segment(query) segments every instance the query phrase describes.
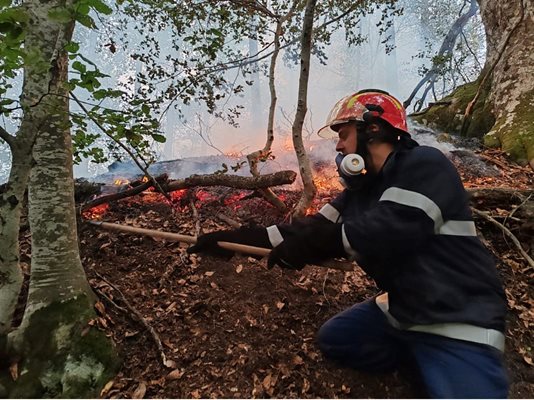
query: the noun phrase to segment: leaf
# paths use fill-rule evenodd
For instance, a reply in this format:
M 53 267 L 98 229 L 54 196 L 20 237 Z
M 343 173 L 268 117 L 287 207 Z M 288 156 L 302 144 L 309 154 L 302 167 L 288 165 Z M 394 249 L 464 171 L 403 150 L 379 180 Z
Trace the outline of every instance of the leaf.
M 161 143 L 165 143 L 166 141 L 166 140 L 165 136 L 158 134 L 152 134 L 152 138 L 157 142 Z
M 303 359 L 300 356 L 296 355 L 295 355 L 292 360 L 292 363 L 297 366 L 299 365 L 303 365 L 304 363 Z
M 86 27 L 89 28 L 94 29 L 96 26 L 93 19 L 88 15 L 81 14 L 77 14 L 79 15 L 76 15 L 76 20 Z
M 176 363 L 175 361 L 166 359 L 164 362 L 164 365 L 168 368 L 176 368 Z
M 88 0 L 87 2 L 89 6 L 90 6 L 96 10 L 96 11 L 105 15 L 109 15 L 114 11 L 109 6 L 102 1 L 100 0 Z
M 109 380 L 111 381 L 107 382 L 103 389 L 101 390 L 100 395 L 101 398 L 105 396 L 113 386 L 114 382 L 114 380 Z
M 132 396 L 133 399 L 143 399 L 146 393 L 146 385 L 144 382 L 140 382 L 138 386 L 134 392 Z
M 85 73 L 86 71 L 86 66 L 80 62 L 79 61 L 75 61 L 72 65 L 72 68 L 80 72 L 81 73 Z
M 167 381 L 168 380 L 177 380 L 181 378 L 184 374 L 184 371 L 179 369 L 176 369 L 172 371 L 166 376 Z
M 70 42 L 65 46 L 65 50 L 70 53 L 76 53 L 78 52 L 80 47 L 79 43 L 75 42 Z
M 243 268 L 243 267 L 240 263 L 236 268 L 236 273 L 238 273 L 238 274 L 242 272 Z
M 96 303 L 95 304 L 95 308 L 98 312 L 101 315 L 105 315 L 105 307 L 103 303 L 99 301 Z

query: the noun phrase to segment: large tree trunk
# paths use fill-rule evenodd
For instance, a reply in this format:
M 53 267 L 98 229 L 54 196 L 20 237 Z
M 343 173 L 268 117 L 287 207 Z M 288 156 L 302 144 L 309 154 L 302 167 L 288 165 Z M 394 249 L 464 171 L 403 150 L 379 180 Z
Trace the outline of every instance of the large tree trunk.
M 42 76 L 25 75 L 27 87 L 43 85 L 39 105 L 25 110 L 25 119 L 34 120 L 34 113 L 41 113 L 46 116 L 38 128 L 33 151 L 34 166 L 31 172 L 29 191 L 29 217 L 32 236 L 32 255 L 30 284 L 27 304 L 22 323 L 10 336 L 11 351 L 18 364 L 18 370 L 22 372 L 18 379 L 8 387 L 9 397 L 97 397 L 101 388 L 115 371 L 116 357 L 112 344 L 103 332 L 89 326 L 89 322 L 96 317 L 93 307 L 94 299 L 81 264 L 78 248 L 74 202 L 74 185 L 72 173 L 72 142 L 70 134 L 68 92 L 67 86 L 68 58 L 64 48 L 71 39 L 74 22 L 65 24 L 49 19 L 49 12 L 56 7 L 73 8 L 73 0 L 43 2 L 38 0 L 24 2 L 31 13 L 25 49 L 36 51 L 43 56 L 41 67 L 49 76 L 47 82 L 41 82 Z
M 533 77 L 534 55 L 534 0 L 518 0 L 510 2 L 504 2 L 485 0 L 479 0 L 482 19 L 486 30 L 487 54 L 486 69 L 491 75 L 491 90 L 487 100 L 490 104 L 492 112 L 495 118 L 495 123 L 485 137 L 485 144 L 500 147 L 523 165 L 529 162 L 534 169 L 534 119 L 532 109 L 534 105 L 534 81 Z
M 294 212 L 294 216 L 303 216 L 310 206 L 316 194 L 317 190 L 313 179 L 313 175 L 310 161 L 305 149 L 302 138 L 302 129 L 304 120 L 307 110 L 307 95 L 310 65 L 311 46 L 312 40 L 313 22 L 315 10 L 316 0 L 308 0 L 305 11 L 301 45 L 301 64 L 298 93 L 297 108 L 292 128 L 292 133 L 293 143 L 297 157 L 300 175 L 303 183 L 303 192 Z
M 437 105 L 422 113 L 416 119 L 452 133 L 461 133 L 467 136 L 484 136 L 485 144 L 492 147 L 500 147 L 522 165 L 529 164 L 534 169 L 534 120 L 532 109 L 534 102 L 534 81 L 532 77 L 534 56 L 534 0 L 519 0 L 511 2 L 502 2 L 486 0 L 477 0 L 480 6 L 481 17 L 486 31 L 487 53 L 486 63 L 477 81 L 461 86 Z

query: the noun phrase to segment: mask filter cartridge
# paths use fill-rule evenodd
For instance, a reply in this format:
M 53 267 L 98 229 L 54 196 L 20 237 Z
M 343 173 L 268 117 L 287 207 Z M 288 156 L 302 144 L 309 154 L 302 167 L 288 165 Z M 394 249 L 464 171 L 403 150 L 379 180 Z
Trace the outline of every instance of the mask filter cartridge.
M 355 176 L 360 174 L 363 172 L 365 175 L 365 163 L 363 158 L 358 154 L 350 154 L 345 156 L 344 156 L 341 162 L 338 167 L 341 175 L 351 176 Z

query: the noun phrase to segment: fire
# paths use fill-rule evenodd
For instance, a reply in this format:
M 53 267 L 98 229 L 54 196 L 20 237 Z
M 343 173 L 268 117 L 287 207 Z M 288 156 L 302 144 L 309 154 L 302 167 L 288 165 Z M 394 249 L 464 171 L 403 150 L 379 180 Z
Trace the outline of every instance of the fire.
M 233 207 L 234 211 L 242 207 L 242 204 L 239 204 L 242 198 L 246 196 L 246 193 L 238 193 L 236 194 L 228 197 L 224 199 L 224 204 L 227 206 Z
M 320 173 L 316 173 L 314 177 L 314 182 L 316 186 L 319 193 L 322 193 L 334 191 L 341 191 L 343 188 L 339 181 L 337 172 L 333 169 L 329 170 L 323 169 Z
M 101 219 L 104 214 L 105 214 L 109 207 L 109 203 L 106 203 L 99 205 L 85 211 L 82 214 L 85 219 Z
M 123 179 L 119 178 L 114 180 L 114 185 L 119 186 L 127 184 L 128 184 L 131 182 L 127 179 Z
M 140 180 L 144 183 L 145 183 L 149 181 L 149 178 L 146 176 L 145 176 Z

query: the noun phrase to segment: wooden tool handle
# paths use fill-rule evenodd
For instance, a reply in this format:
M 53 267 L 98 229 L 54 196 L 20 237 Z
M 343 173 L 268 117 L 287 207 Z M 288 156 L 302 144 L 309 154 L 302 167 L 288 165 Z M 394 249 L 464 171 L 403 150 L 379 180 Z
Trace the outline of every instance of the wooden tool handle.
M 107 229 L 149 236 L 157 238 L 191 244 L 195 244 L 198 239 L 194 236 L 186 235 L 149 229 L 133 227 L 124 225 L 99 221 L 90 220 L 86 220 L 87 223 Z M 236 243 L 219 241 L 217 244 L 222 248 L 236 252 L 264 257 L 270 255 L 271 249 L 246 245 Z M 319 266 L 321 266 L 344 271 L 351 271 L 354 269 L 352 263 L 348 263 L 334 260 L 331 260 Z

